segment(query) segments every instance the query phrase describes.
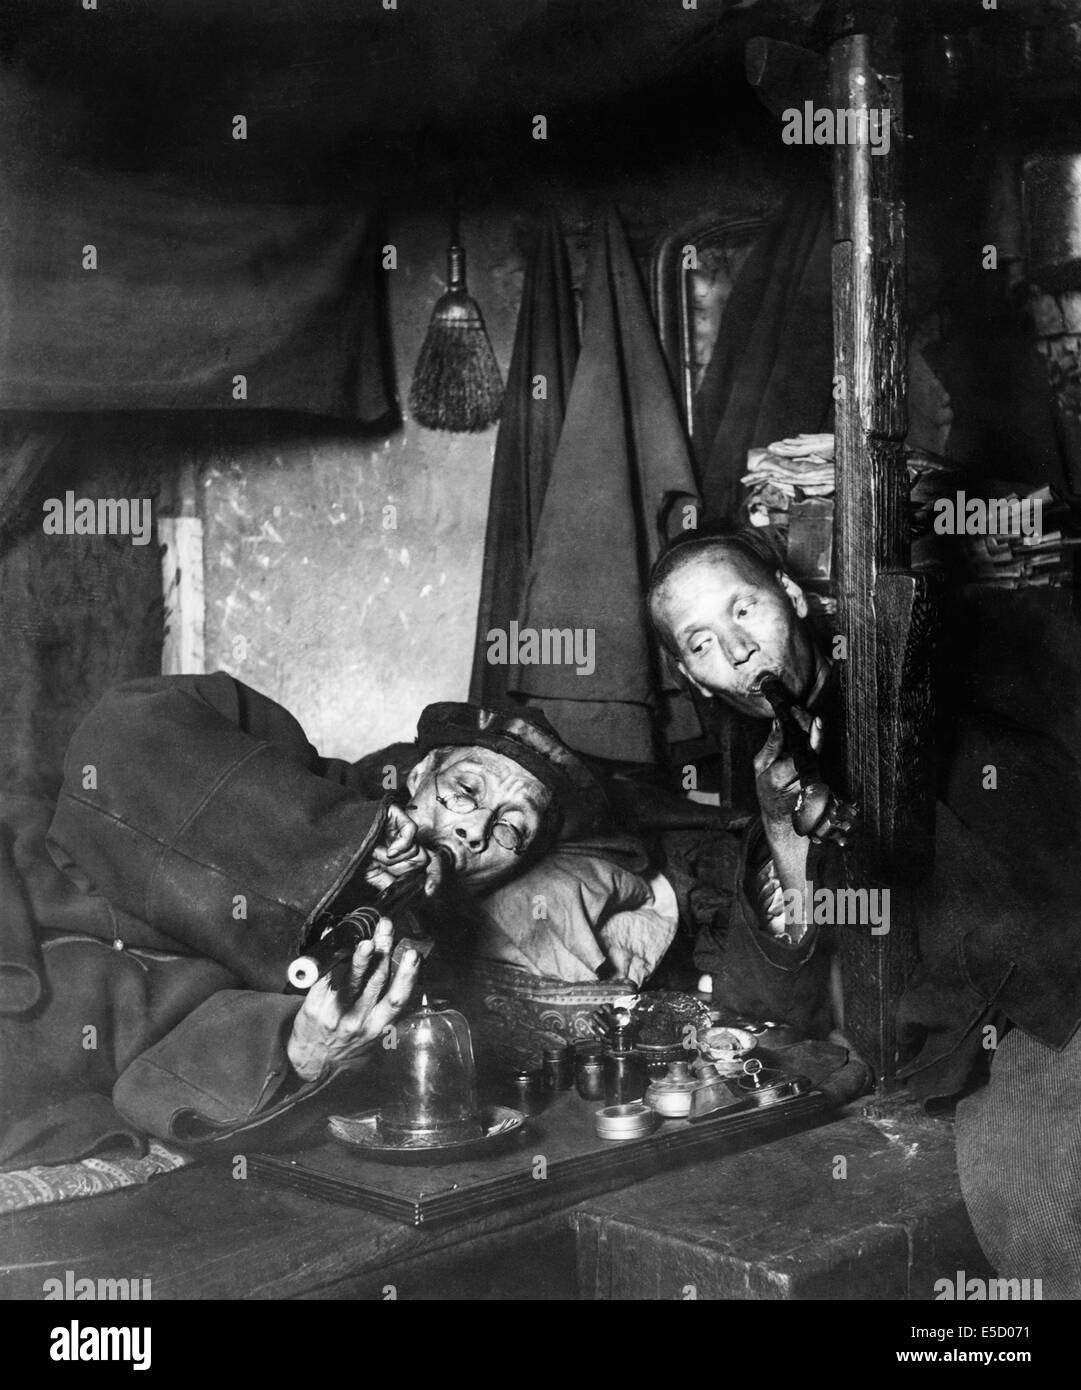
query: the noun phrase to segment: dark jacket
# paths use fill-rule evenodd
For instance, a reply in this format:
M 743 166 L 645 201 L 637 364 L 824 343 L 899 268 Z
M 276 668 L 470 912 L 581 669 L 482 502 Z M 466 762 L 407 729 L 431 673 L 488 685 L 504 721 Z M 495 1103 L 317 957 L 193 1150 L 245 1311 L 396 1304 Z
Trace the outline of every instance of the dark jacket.
M 384 825 L 386 801 L 357 789 L 350 766 L 321 758 L 288 712 L 222 672 L 211 676 L 146 679 L 118 687 L 94 709 L 72 738 L 56 813 L 39 800 L 8 797 L 0 807 L 0 1162 L 59 1161 L 84 1154 L 116 1135 L 136 1131 L 191 1143 L 212 1143 L 295 1110 L 329 1083 L 301 1085 L 287 1063 L 285 1045 L 300 998 L 283 993 L 286 968 L 315 918 L 348 884 Z

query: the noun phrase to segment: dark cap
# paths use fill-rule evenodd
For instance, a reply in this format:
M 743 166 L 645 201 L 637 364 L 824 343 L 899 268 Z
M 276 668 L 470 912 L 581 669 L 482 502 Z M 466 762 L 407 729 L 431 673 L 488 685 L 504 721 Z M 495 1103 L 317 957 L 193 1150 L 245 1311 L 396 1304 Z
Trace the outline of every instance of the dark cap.
M 446 746 L 481 746 L 515 761 L 550 790 L 555 808 L 562 817 L 564 834 L 570 839 L 589 830 L 606 817 L 608 802 L 600 782 L 582 759 L 566 747 L 542 711 L 531 709 L 492 710 L 464 703 L 442 702 L 426 706 L 418 722 L 417 742 L 423 752 Z

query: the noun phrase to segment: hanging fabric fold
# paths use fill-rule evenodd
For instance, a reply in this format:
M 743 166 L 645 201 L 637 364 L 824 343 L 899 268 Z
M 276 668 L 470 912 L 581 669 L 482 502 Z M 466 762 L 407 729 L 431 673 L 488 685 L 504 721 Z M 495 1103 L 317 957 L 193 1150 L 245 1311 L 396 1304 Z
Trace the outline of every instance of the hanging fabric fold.
M 639 764 L 658 762 L 661 732 L 671 742 L 697 734 L 699 725 L 689 702 L 664 674 L 642 600 L 648 569 L 667 535 L 697 521 L 697 489 L 685 433 L 639 272 L 619 218 L 612 210 L 597 226 L 584 297 L 582 348 L 543 505 L 511 653 L 520 663 L 508 686 L 542 707 L 564 739 L 587 754 Z
M 487 706 L 506 704 L 510 667 L 489 662 L 489 632 L 506 633 L 516 617 L 543 502 L 561 432 L 579 350 L 577 314 L 562 228 L 554 212 L 541 224 L 527 269 L 494 457 L 470 694 L 470 701 Z
M 740 270 L 722 316 L 716 345 L 696 396 L 694 445 L 706 508 L 712 518 L 734 519 L 740 502 L 740 482 L 749 449 L 776 439 L 831 429 L 833 374 L 832 295 L 832 219 L 826 188 L 815 185 L 796 190 L 757 242 Z

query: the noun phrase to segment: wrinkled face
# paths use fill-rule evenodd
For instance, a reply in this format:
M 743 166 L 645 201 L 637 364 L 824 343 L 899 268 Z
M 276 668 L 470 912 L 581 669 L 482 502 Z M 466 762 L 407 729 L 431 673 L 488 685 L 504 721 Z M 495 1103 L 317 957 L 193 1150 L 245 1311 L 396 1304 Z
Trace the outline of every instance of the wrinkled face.
M 752 691 L 755 684 L 767 671 L 779 676 L 790 693 L 800 699 L 811 685 L 815 667 L 813 644 L 801 620 L 807 613 L 807 601 L 798 586 L 780 571 L 772 577 L 740 557 L 711 554 L 692 558 L 668 577 L 652 599 L 652 618 L 676 657 L 680 669 L 703 694 L 719 696 L 744 713 L 765 718 L 773 713 L 766 699 Z
M 407 809 L 420 828 L 421 842 L 441 845 L 453 853 L 457 875 L 472 888 L 514 875 L 540 830 L 550 798 L 549 790 L 516 762 L 489 749 L 474 747 L 435 749 L 413 768 L 406 782 L 411 794 Z

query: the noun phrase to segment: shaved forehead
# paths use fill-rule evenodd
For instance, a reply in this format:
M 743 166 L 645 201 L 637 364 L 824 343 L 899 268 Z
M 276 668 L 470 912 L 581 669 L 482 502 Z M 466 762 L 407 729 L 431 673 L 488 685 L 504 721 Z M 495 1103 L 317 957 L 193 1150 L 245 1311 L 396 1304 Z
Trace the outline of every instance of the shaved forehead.
M 674 547 L 659 560 L 651 577 L 648 601 L 650 617 L 666 645 L 671 647 L 670 636 L 663 615 L 665 607 L 682 575 L 688 570 L 702 566 L 733 571 L 742 579 L 756 586 L 777 588 L 776 566 L 771 566 L 765 558 L 752 553 L 739 541 L 719 537 L 714 539 L 694 541 Z

